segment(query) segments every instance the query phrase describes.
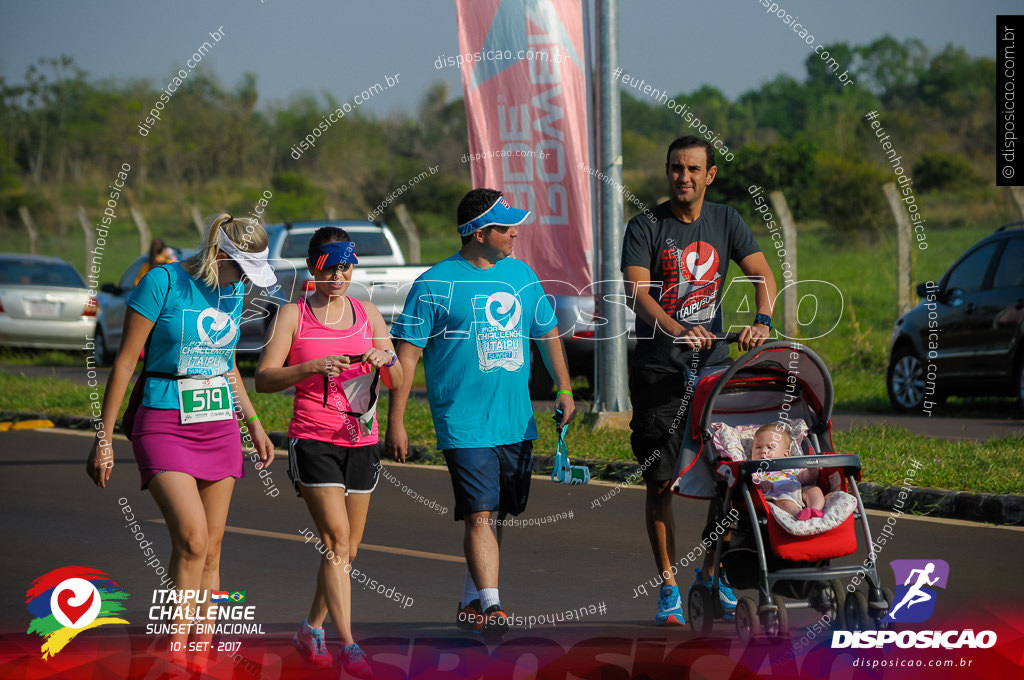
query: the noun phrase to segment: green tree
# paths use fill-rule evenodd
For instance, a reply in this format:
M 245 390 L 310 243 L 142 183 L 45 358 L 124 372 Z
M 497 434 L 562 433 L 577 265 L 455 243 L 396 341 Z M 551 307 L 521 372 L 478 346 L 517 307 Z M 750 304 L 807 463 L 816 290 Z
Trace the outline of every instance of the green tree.
M 823 151 L 815 155 L 814 180 L 808 191 L 808 206 L 811 211 L 827 221 L 830 227 L 839 235 L 854 237 L 864 242 L 871 242 L 890 222 L 882 189 L 883 184 L 890 180 L 890 176 L 879 166 L 854 157 L 841 156 L 831 152 Z

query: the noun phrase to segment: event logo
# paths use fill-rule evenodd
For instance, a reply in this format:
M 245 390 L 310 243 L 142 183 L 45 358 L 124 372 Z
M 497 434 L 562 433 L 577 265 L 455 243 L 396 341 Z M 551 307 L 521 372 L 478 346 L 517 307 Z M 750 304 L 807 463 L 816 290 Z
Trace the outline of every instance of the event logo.
M 478 295 L 473 298 L 474 326 L 477 345 L 478 360 L 480 371 L 487 373 L 498 370 L 517 372 L 525 365 L 524 340 L 520 327 L 523 322 L 523 305 L 514 293 L 499 291 L 486 296 Z
M 41 650 L 43 659 L 54 656 L 59 652 L 80 632 L 106 624 L 129 624 L 127 620 L 110 616 L 125 609 L 123 601 L 129 597 L 106 573 L 92 567 L 70 566 L 54 570 L 37 578 L 26 594 L 27 610 L 34 616 L 25 634 L 35 634 L 45 638 Z
M 924 622 L 933 615 L 938 588 L 946 588 L 949 574 L 949 564 L 941 559 L 908 559 L 890 561 L 898 585 L 892 606 L 882 621 L 888 625 Z M 990 630 L 975 631 L 971 629 L 959 630 L 907 630 L 899 631 L 888 629 L 876 631 L 834 631 L 831 648 L 879 649 L 891 644 L 901 649 L 932 649 L 991 648 L 997 643 L 997 634 Z
M 146 635 L 162 635 L 184 633 L 202 635 L 264 635 L 262 624 L 255 621 L 256 606 L 245 604 L 247 591 L 186 590 L 154 590 L 146 630 Z
M 719 259 L 718 253 L 713 246 L 703 241 L 695 241 L 681 251 L 680 258 L 682 262 L 685 279 L 692 283 L 710 283 L 717 274 Z
M 933 615 L 937 593 L 936 588 L 946 588 L 950 567 L 944 560 L 936 559 L 915 560 L 905 559 L 890 561 L 895 577 L 897 585 L 893 605 L 884 620 L 890 623 L 917 623 L 925 621 Z
M 217 348 L 225 346 L 233 340 L 239 331 L 228 313 L 212 308 L 208 308 L 199 315 L 197 322 L 197 329 L 201 343 Z M 221 335 L 215 341 L 208 331 L 214 331 Z M 204 323 L 205 319 L 214 319 L 208 330 Z M 226 332 L 220 333 L 226 328 Z
M 484 307 L 487 320 L 490 325 L 505 331 L 510 331 L 518 327 L 522 311 L 522 307 L 515 295 L 504 292 L 496 292 L 487 299 Z M 496 311 L 501 315 L 509 314 L 504 323 L 499 322 L 492 313 L 492 304 L 497 303 Z

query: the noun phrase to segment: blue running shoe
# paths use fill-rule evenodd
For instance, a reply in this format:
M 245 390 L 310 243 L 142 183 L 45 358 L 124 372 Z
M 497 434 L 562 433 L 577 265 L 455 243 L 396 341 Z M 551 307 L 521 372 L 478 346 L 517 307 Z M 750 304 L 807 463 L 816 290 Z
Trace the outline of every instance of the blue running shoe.
M 655 618 L 658 625 L 685 625 L 685 620 L 679 590 L 677 586 L 666 585 L 661 588 L 659 599 L 659 608 Z
M 723 576 L 719 581 L 719 598 L 724 611 L 726 620 L 731 620 L 731 616 L 734 612 L 737 605 L 737 599 L 723 574 Z M 697 567 L 694 584 L 704 587 L 710 592 L 714 583 L 711 579 L 705 580 L 701 578 L 701 570 Z

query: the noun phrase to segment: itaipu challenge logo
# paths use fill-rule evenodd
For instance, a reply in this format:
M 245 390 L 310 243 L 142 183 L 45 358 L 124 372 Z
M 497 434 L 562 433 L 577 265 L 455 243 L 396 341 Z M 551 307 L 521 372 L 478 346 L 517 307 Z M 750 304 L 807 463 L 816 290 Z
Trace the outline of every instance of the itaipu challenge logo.
M 106 573 L 91 567 L 69 566 L 53 570 L 37 578 L 25 595 L 28 610 L 34 617 L 25 633 L 39 635 L 45 639 L 41 647 L 42 659 L 54 656 L 81 632 L 106 624 L 129 624 L 127 620 L 113 616 L 125 610 L 124 602 L 129 596 Z

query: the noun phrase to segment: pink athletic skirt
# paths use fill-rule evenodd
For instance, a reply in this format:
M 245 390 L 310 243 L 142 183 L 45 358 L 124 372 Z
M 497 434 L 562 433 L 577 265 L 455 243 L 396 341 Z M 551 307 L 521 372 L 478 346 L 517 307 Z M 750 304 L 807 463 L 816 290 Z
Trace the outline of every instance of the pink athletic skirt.
M 133 450 L 140 472 L 142 489 L 146 489 L 149 482 L 158 472 L 169 471 L 183 472 L 199 480 L 215 481 L 229 477 L 244 478 L 242 446 L 239 428 L 235 419 L 186 425 L 181 425 L 178 411 L 140 406 L 134 423 Z

